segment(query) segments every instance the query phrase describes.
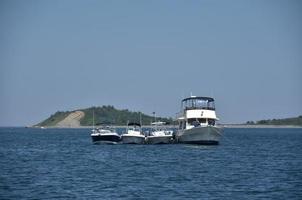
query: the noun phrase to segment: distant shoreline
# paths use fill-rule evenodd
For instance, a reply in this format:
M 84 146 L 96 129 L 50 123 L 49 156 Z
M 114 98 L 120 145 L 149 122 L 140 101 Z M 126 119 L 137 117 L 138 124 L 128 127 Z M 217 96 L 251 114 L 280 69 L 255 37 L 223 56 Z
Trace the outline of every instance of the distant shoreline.
M 302 126 L 288 125 L 253 125 L 235 124 L 220 124 L 219 126 L 223 127 L 224 128 L 302 128 Z M 43 128 L 48 129 L 91 129 L 94 127 L 92 126 L 76 126 L 72 127 L 68 126 L 69 127 L 59 126 L 45 126 Z M 127 128 L 127 126 L 125 125 L 107 125 L 103 126 L 94 126 L 95 128 L 99 127 L 103 127 L 107 126 L 115 128 Z M 166 125 L 161 127 L 168 128 L 176 128 L 179 126 L 177 125 Z M 43 127 L 33 126 L 28 126 L 24 128 L 41 128 Z M 151 128 L 154 126 L 148 125 L 144 125 L 141 127 L 146 128 Z M 16 128 L 21 128 L 25 126 L 23 126 L 16 126 Z M 8 127 L 0 127 L 3 128 L 10 128 Z M 12 128 L 14 127 L 9 127 Z
M 288 125 L 252 125 L 236 124 L 225 124 L 220 126 L 223 126 L 221 127 L 228 128 L 302 128 L 302 126 Z

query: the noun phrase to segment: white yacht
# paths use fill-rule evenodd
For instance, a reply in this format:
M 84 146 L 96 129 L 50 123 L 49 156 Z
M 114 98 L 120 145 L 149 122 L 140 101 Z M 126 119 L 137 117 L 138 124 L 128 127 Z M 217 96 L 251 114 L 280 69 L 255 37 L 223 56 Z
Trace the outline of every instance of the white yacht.
M 149 144 L 167 144 L 172 143 L 173 139 L 173 132 L 172 130 L 168 130 L 163 127 L 164 124 L 165 126 L 165 122 L 162 122 L 158 121 L 160 122 L 154 122 L 150 124 L 153 126 L 153 127 L 150 133 L 151 134 L 146 137 L 146 143 Z
M 108 144 L 116 144 L 120 142 L 121 140 L 121 136 L 115 131 L 109 127 L 105 127 L 107 128 L 94 128 L 92 131 L 91 136 L 93 143 Z
M 145 136 L 142 132 L 141 125 L 140 123 L 128 123 L 127 126 L 126 133 L 122 134 L 122 143 L 125 144 L 144 144 L 145 142 Z
M 201 97 L 191 96 L 191 97 L 183 99 L 181 103 L 181 111 L 178 118 L 179 124 L 179 129 L 176 134 L 176 138 L 179 143 L 202 144 L 218 144 L 222 133 L 222 127 L 217 126 L 216 122 L 218 119 L 216 115 L 215 108 L 214 99 L 210 97 Z

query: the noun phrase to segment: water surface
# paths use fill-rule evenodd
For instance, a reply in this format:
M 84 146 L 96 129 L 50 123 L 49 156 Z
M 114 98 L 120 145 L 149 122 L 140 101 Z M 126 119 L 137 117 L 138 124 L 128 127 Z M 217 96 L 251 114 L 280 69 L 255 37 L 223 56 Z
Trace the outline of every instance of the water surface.
M 0 199 L 183 199 L 187 198 L 198 199 L 302 199 L 302 129 L 225 129 L 223 137 L 219 146 L 183 145 L 179 144 L 163 145 L 92 145 L 90 137 L 90 131 L 86 129 L 46 129 L 0 128 Z

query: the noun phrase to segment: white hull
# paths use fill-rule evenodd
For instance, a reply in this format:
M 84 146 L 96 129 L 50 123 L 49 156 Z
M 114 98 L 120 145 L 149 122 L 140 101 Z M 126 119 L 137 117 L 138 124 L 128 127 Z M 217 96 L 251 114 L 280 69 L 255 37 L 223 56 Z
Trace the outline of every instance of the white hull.
M 91 135 L 92 140 L 94 144 L 116 144 L 120 142 L 121 140 L 121 136 L 114 132 L 99 133 L 93 132 Z
M 109 141 L 95 141 L 94 144 L 110 144 L 114 145 L 115 144 L 119 144 L 119 142 Z
M 143 136 L 138 136 L 125 134 L 123 135 L 122 136 L 122 143 L 125 144 L 144 144 L 145 142 L 145 137 Z
M 148 136 L 146 139 L 146 143 L 149 144 L 167 144 L 172 143 L 173 137 L 172 135 L 167 135 L 165 136 Z
M 222 128 L 214 126 L 205 126 L 203 127 L 196 127 L 191 129 L 179 130 L 179 132 L 177 134 L 177 139 L 179 143 L 183 143 L 200 144 L 218 144 L 221 136 L 222 130 Z

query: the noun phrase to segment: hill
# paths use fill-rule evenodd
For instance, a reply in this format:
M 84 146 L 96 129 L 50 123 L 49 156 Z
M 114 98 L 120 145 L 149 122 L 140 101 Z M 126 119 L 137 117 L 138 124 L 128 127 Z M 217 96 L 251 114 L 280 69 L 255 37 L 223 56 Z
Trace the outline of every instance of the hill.
M 298 117 L 287 118 L 281 119 L 276 119 L 262 120 L 254 122 L 255 121 L 249 121 L 245 124 L 252 125 L 287 125 L 298 126 L 302 126 L 302 116 L 298 116 Z
M 151 122 L 154 121 L 154 117 L 138 112 L 134 112 L 127 109 L 120 110 L 115 108 L 112 106 L 103 106 L 101 107 L 93 107 L 71 111 L 64 111 L 66 112 L 59 111 L 49 117 L 45 120 L 37 124 L 36 126 L 42 126 L 46 127 L 50 126 L 61 127 L 70 127 L 89 126 L 93 126 L 93 112 L 94 114 L 94 125 L 126 125 L 128 120 L 132 122 L 139 122 L 141 116 L 143 125 L 150 125 Z M 172 123 L 173 119 L 169 118 L 157 117 L 157 120 L 164 121 L 168 123 Z

